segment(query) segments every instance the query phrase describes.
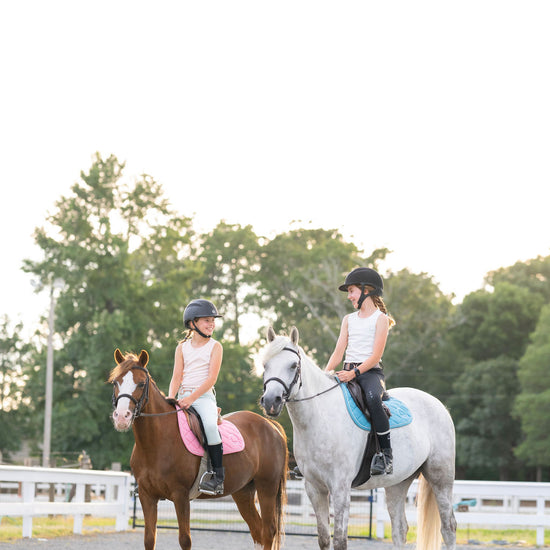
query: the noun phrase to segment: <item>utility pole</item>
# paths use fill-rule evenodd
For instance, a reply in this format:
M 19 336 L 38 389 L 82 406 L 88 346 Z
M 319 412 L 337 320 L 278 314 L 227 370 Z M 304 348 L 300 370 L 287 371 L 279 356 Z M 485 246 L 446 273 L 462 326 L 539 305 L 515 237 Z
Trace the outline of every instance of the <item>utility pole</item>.
M 63 287 L 63 281 L 60 279 L 54 279 L 50 291 L 50 305 L 48 323 L 47 360 L 46 365 L 46 381 L 45 404 L 44 427 L 43 454 L 42 467 L 50 467 L 51 441 L 52 408 L 53 394 L 53 338 L 54 332 L 55 294 L 55 289 Z

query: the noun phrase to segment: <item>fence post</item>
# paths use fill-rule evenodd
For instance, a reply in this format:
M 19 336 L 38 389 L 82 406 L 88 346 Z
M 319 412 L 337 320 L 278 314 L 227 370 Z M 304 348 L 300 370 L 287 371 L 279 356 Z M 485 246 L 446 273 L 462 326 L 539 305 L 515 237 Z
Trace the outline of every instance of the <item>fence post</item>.
M 384 520 L 385 508 L 385 491 L 382 489 L 376 489 L 376 499 L 377 503 L 376 510 L 376 538 L 380 539 L 384 539 L 384 528 L 385 524 Z
M 31 509 L 35 496 L 35 482 L 29 481 L 22 481 L 22 491 L 23 503 L 28 505 L 29 510 L 25 510 L 23 514 L 23 521 L 22 534 L 23 538 L 31 538 L 32 534 L 33 518 Z
M 537 496 L 537 516 L 540 520 L 540 524 L 536 528 L 536 544 L 540 547 L 544 546 L 544 542 L 545 528 L 543 525 L 543 518 L 545 510 L 545 496 Z

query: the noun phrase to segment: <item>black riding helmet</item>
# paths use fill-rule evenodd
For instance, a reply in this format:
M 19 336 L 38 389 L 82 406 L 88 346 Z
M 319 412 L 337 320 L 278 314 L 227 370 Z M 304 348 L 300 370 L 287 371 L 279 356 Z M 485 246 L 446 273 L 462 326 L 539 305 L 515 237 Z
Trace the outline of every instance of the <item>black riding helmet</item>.
M 358 309 L 360 309 L 363 302 L 368 296 L 382 296 L 383 292 L 383 281 L 378 272 L 370 268 L 360 267 L 351 271 L 346 277 L 344 284 L 338 287 L 340 291 L 347 292 L 348 286 L 353 285 L 358 286 L 361 290 L 361 296 L 358 302 Z M 365 293 L 365 286 L 369 286 L 374 289 L 366 293 Z
M 195 318 L 210 317 L 218 318 L 222 317 L 212 302 L 204 299 L 194 299 L 186 307 L 184 311 L 183 318 L 184 325 L 187 329 L 196 330 L 202 337 L 208 338 L 208 336 L 198 330 L 194 322 Z

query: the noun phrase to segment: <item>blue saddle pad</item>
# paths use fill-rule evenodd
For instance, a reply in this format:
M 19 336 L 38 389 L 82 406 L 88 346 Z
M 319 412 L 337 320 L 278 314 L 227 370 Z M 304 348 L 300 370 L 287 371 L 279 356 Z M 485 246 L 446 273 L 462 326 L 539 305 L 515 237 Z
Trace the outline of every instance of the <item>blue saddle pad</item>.
M 405 426 L 412 422 L 412 414 L 406 405 L 401 401 L 392 397 L 383 403 L 390 409 L 391 415 L 389 419 L 390 429 L 393 429 Z M 337 377 L 336 378 L 341 387 L 349 414 L 357 426 L 367 431 L 371 431 L 371 424 L 364 414 L 357 405 L 350 393 L 346 383 L 341 383 Z

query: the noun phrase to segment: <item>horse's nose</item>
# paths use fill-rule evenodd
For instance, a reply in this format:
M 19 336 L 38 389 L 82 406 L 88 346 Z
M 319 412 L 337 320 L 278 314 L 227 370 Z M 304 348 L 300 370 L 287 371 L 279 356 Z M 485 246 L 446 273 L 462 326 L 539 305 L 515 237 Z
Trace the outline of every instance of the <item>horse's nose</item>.
M 282 397 L 279 395 L 266 397 L 265 393 L 261 398 L 260 402 L 262 406 L 266 412 L 269 416 L 277 416 L 280 414 L 282 407 L 284 403 Z
M 132 412 L 128 409 L 124 410 L 121 414 L 116 408 L 113 412 L 113 419 L 116 421 L 125 421 L 125 422 L 129 421 L 132 415 Z

